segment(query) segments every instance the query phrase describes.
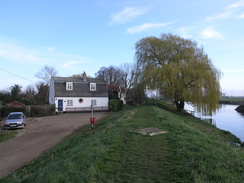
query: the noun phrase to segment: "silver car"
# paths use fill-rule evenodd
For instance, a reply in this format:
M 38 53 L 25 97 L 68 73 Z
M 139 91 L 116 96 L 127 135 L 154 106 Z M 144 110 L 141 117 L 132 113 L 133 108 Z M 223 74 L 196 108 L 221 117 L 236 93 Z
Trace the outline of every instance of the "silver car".
M 6 119 L 5 123 L 3 128 L 6 129 L 22 128 L 24 128 L 25 125 L 26 127 L 26 117 L 23 112 L 11 112 Z

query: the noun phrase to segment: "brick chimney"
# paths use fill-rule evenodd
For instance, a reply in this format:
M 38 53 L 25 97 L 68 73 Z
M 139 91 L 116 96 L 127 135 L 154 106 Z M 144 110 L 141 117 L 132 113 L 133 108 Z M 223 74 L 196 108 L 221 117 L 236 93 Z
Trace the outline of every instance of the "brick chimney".
M 86 73 L 85 72 L 84 70 L 83 77 L 83 81 L 86 81 L 87 77 Z

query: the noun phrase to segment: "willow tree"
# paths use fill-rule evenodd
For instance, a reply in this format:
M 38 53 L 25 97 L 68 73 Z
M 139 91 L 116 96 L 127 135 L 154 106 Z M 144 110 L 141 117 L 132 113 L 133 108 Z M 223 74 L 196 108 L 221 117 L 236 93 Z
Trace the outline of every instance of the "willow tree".
M 147 88 L 159 90 L 166 97 L 174 102 L 178 110 L 183 110 L 185 101 L 190 102 L 197 106 L 198 111 L 202 111 L 211 115 L 216 110 L 220 94 L 220 86 L 219 81 L 220 75 L 220 71 L 215 68 L 207 54 L 204 51 L 203 47 L 198 47 L 197 42 L 189 39 L 185 39 L 175 35 L 169 34 L 162 34 L 160 38 L 154 37 L 147 37 L 142 39 L 135 44 L 136 52 L 135 56 L 138 68 L 138 72 L 140 72 L 141 79 L 146 83 Z

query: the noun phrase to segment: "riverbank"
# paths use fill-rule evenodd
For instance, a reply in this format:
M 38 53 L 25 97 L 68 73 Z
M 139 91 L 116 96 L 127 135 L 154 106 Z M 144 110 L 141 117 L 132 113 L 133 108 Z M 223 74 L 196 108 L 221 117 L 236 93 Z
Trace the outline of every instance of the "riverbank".
M 228 104 L 239 105 L 244 104 L 244 98 L 242 97 L 221 97 L 219 101 L 219 104 Z
M 236 110 L 237 112 L 244 113 L 244 105 L 241 105 L 237 107 Z
M 90 131 L 90 124 L 78 129 L 61 143 L 49 151 L 39 158 L 8 176 L 0 180 L 0 182 L 242 182 L 244 178 L 244 157 L 243 148 L 233 145 L 228 142 L 240 143 L 239 139 L 230 133 L 219 129 L 196 118 L 190 115 L 186 116 L 179 113 L 170 112 L 164 109 L 154 106 L 145 106 L 141 107 L 124 109 L 123 111 L 112 113 L 98 122 L 95 126 L 94 130 Z M 159 135 L 151 136 L 149 132 L 144 135 L 137 132 L 147 128 L 156 128 L 165 133 Z

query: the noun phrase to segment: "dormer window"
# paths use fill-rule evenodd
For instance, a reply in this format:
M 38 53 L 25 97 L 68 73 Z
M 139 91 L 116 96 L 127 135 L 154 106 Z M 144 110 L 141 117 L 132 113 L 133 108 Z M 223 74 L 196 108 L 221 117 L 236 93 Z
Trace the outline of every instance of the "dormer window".
M 90 91 L 96 91 L 96 83 L 90 83 Z
M 73 90 L 73 82 L 66 82 L 66 90 L 71 90 L 69 91 Z

